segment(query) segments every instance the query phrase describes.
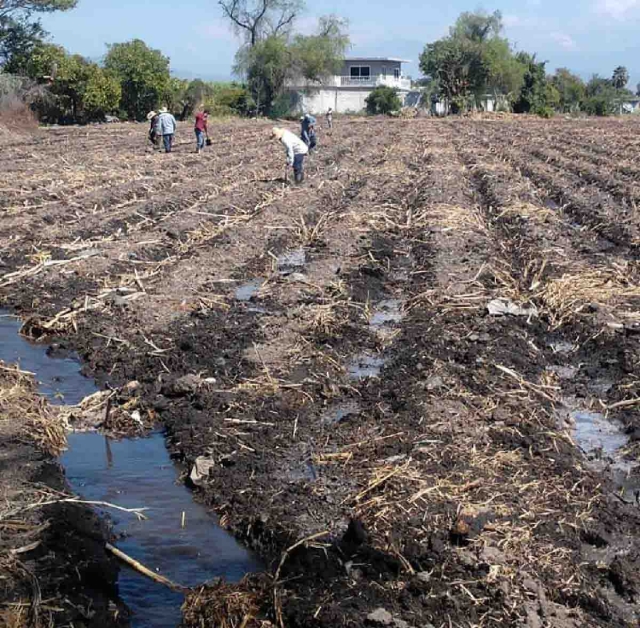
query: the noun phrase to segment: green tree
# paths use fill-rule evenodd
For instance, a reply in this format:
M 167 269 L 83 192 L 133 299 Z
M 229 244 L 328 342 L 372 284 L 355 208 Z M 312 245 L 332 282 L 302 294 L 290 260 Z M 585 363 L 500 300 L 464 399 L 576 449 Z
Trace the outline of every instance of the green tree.
M 502 15 L 500 11 L 496 11 L 492 14 L 488 14 L 483 11 L 479 11 L 474 13 L 469 12 L 465 12 L 460 15 L 453 26 L 450 30 L 451 38 L 464 39 L 481 44 L 499 36 L 503 28 Z
M 104 65 L 120 82 L 122 90 L 121 107 L 131 119 L 143 120 L 149 110 L 157 108 L 163 98 L 169 95 L 171 89 L 169 63 L 169 59 L 158 50 L 149 47 L 142 41 L 137 39 L 129 42 L 109 45 Z
M 516 54 L 516 58 L 524 69 L 523 84 L 519 93 L 512 107 L 516 113 L 528 113 L 547 114 L 546 110 L 548 106 L 546 96 L 547 98 L 546 62 L 541 62 L 537 61 L 536 56 L 523 52 Z
M 83 108 L 87 119 L 92 120 L 103 120 L 105 115 L 115 113 L 119 108 L 122 92 L 121 86 L 117 78 L 95 64 L 91 64 L 88 70 L 88 76 L 83 97 Z
M 619 91 L 614 86 L 612 80 L 601 77 L 594 74 L 587 84 L 585 90 L 585 98 L 581 106 L 584 111 L 590 115 L 601 116 L 608 116 L 616 113 L 618 108 L 617 100 L 620 96 Z
M 236 56 L 235 73 L 246 77 L 246 81 L 258 111 L 269 115 L 276 99 L 282 92 L 292 67 L 292 55 L 285 37 L 281 36 L 272 36 L 258 42 L 254 46 L 242 48 Z
M 371 115 L 382 114 L 388 114 L 401 109 L 402 105 L 396 89 L 388 86 L 377 86 L 370 94 L 365 101 L 366 105 L 367 113 Z
M 449 103 L 454 113 L 466 109 L 471 94 L 480 92 L 486 80 L 486 69 L 483 65 L 477 47 L 471 42 L 463 40 L 455 40 L 449 37 L 437 41 L 427 45 L 420 57 L 420 68 L 423 73 L 433 79 L 440 86 L 441 94 Z
M 248 115 L 255 105 L 249 91 L 246 86 L 235 82 L 229 83 L 216 83 L 208 86 L 210 93 L 204 102 L 205 105 L 213 116 L 243 116 Z
M 74 8 L 77 4 L 77 0 L 2 0 L 0 3 L 0 18 L 10 17 L 27 14 L 45 12 L 66 11 Z
M 559 109 L 564 112 L 569 113 L 573 113 L 579 110 L 580 104 L 584 99 L 585 95 L 585 85 L 580 77 L 572 73 L 567 68 L 559 68 L 550 79 L 551 84 L 555 87 L 559 94 Z
M 492 91 L 497 98 L 501 95 L 507 96 L 519 91 L 523 80 L 524 70 L 514 56 L 508 40 L 500 37 L 503 27 L 500 12 L 489 14 L 483 12 L 469 13 L 462 13 L 450 31 L 449 36 L 427 45 L 420 57 L 420 67 L 423 73 L 434 80 L 439 87 L 441 96 L 448 100 L 454 112 L 466 109 L 472 101 L 472 96 L 481 97 L 488 91 Z
M 496 37 L 485 44 L 483 54 L 487 72 L 486 85 L 486 90 L 492 92 L 495 98 L 505 97 L 508 101 L 512 101 L 523 85 L 525 69 L 513 54 L 509 41 L 500 37 Z
M 23 16 L 14 18 L 10 17 L 0 18 L 0 66 L 5 73 L 21 74 L 30 56 L 39 44 L 43 43 L 46 33 L 38 21 L 33 22 Z
M 334 15 L 320 18 L 317 34 L 310 36 L 296 35 L 290 48 L 294 65 L 293 72 L 307 80 L 320 82 L 328 76 L 337 74 L 340 70 L 347 50 L 350 44 L 346 21 Z
M 296 18 L 305 6 L 302 0 L 220 0 L 219 4 L 222 9 L 223 16 L 229 20 L 236 32 L 244 36 L 246 42 L 250 47 L 254 47 L 264 38 L 287 36 Z
M 214 86 L 199 79 L 193 80 L 187 85 L 184 96 L 184 105 L 182 113 L 182 118 L 185 119 L 193 114 L 195 110 L 213 96 Z
M 612 84 L 615 89 L 621 90 L 625 88 L 629 81 L 629 74 L 627 68 L 623 66 L 618 66 L 613 73 L 612 80 Z
M 60 46 L 44 43 L 36 46 L 24 67 L 24 73 L 29 77 L 45 85 L 47 89 L 35 103 L 35 109 L 41 119 L 47 122 L 81 122 L 103 119 L 105 114 L 115 111 L 118 107 L 121 92 L 118 80 L 108 72 L 79 55 L 70 55 Z
M 21 71 L 35 46 L 43 41 L 46 34 L 38 20 L 33 21 L 33 14 L 69 10 L 76 6 L 78 0 L 0 0 L 0 64 L 5 72 L 17 73 Z
M 259 112 L 271 115 L 275 114 L 274 105 L 278 100 L 278 115 L 286 114 L 293 103 L 285 88 L 287 80 L 294 77 L 303 77 L 306 81 L 319 82 L 328 75 L 334 74 L 339 70 L 349 43 L 345 22 L 335 16 L 320 18 L 317 34 L 309 36 L 298 35 L 291 38 L 285 35 L 273 35 L 260 40 L 254 45 L 246 45 L 238 51 L 234 68 L 235 73 L 244 78 L 254 103 Z

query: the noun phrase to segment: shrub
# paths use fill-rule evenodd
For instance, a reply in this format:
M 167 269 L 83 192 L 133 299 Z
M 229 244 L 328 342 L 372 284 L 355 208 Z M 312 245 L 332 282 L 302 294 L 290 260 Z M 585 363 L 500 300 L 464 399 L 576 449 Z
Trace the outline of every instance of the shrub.
M 211 115 L 216 117 L 233 116 L 248 116 L 255 107 L 255 104 L 247 88 L 243 85 L 236 83 L 219 83 L 211 85 L 211 92 L 205 100 L 204 105 L 210 112 Z
M 389 114 L 393 111 L 397 111 L 401 109 L 402 105 L 396 89 L 386 86 L 377 86 L 366 99 L 366 107 L 367 111 L 370 115 L 385 114 Z
M 7 74 L 0 73 L 0 124 L 10 130 L 24 130 L 37 126 L 37 122 L 31 107 L 31 104 L 37 96 L 37 91 L 29 80 Z

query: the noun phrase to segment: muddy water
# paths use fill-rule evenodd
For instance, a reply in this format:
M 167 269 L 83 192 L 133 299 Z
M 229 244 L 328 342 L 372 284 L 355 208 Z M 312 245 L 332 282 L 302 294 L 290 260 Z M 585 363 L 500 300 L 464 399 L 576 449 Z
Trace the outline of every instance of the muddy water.
M 16 318 L 9 315 L 6 311 L 0 310 L 0 359 L 10 364 L 17 363 L 21 369 L 35 374 L 39 385 L 40 392 L 48 397 L 52 403 L 59 405 L 64 404 L 75 405 L 85 397 L 95 392 L 96 388 L 94 382 L 80 375 L 80 366 L 78 361 L 72 358 L 52 359 L 47 356 L 45 346 L 29 343 L 18 335 L 21 324 Z
M 169 458 L 162 435 L 157 433 L 148 438 L 112 441 L 99 434 L 78 434 L 69 436 L 69 450 L 61 459 L 73 489 L 87 500 L 106 501 L 126 508 L 147 507 L 148 520 L 138 521 L 136 517 L 115 511 L 105 513 L 112 519 L 114 532 L 119 536 L 117 547 L 153 570 L 184 586 L 194 586 L 220 575 L 233 582 L 240 579 L 248 572 L 259 568 L 253 558 L 218 526 L 206 510 L 194 502 L 189 492 L 179 480 L 177 471 Z M 180 623 L 182 596 L 152 582 L 124 566 L 118 580 L 120 596 L 136 614 L 131 625 L 142 627 L 175 627 Z
M 601 413 L 582 409 L 572 409 L 568 407 L 568 416 L 573 426 L 573 436 L 577 445 L 584 453 L 590 466 L 609 475 L 613 481 L 620 496 L 626 501 L 632 503 L 640 503 L 640 478 L 637 472 L 639 466 L 625 459 L 625 449 L 629 443 L 629 437 L 624 434 L 622 425 Z
M 186 586 L 194 586 L 219 576 L 234 581 L 259 568 L 257 561 L 217 524 L 216 520 L 205 509 L 194 502 L 190 492 L 179 480 L 179 471 L 171 462 L 161 434 L 157 432 L 148 438 L 112 441 L 97 433 L 76 433 L 69 435 L 69 449 L 61 458 L 71 489 L 87 500 L 108 502 L 127 508 L 148 508 L 146 521 L 138 521 L 134 515 L 112 510 L 103 513 L 111 520 L 119 549 L 176 583 Z M 45 346 L 29 343 L 18 335 L 19 321 L 0 311 L 0 359 L 8 363 L 19 363 L 22 369 L 35 373 L 42 393 L 55 403 L 75 404 L 96 390 L 94 383 L 81 375 L 79 363 L 71 358 L 61 359 L 48 357 Z M 123 566 L 118 581 L 121 596 L 133 613 L 131 625 L 140 628 L 174 628 L 180 623 L 183 597 Z

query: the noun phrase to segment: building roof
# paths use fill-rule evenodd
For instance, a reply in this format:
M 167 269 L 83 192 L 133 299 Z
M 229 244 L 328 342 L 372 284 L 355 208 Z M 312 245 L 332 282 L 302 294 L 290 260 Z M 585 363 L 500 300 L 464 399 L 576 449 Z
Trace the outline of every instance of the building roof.
M 344 59 L 347 62 L 366 62 L 364 61 L 373 62 L 379 62 L 386 61 L 390 62 L 409 63 L 412 61 L 403 59 L 391 57 L 348 57 Z

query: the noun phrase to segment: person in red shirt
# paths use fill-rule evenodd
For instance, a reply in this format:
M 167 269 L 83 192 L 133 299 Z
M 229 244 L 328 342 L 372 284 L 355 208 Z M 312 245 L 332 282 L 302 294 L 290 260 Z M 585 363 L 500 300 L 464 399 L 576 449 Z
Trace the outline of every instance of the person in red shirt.
M 197 113 L 195 119 L 195 131 L 197 143 L 197 153 L 201 152 L 205 145 L 205 140 L 209 140 L 208 133 L 208 127 L 207 127 L 209 111 L 206 109 Z

